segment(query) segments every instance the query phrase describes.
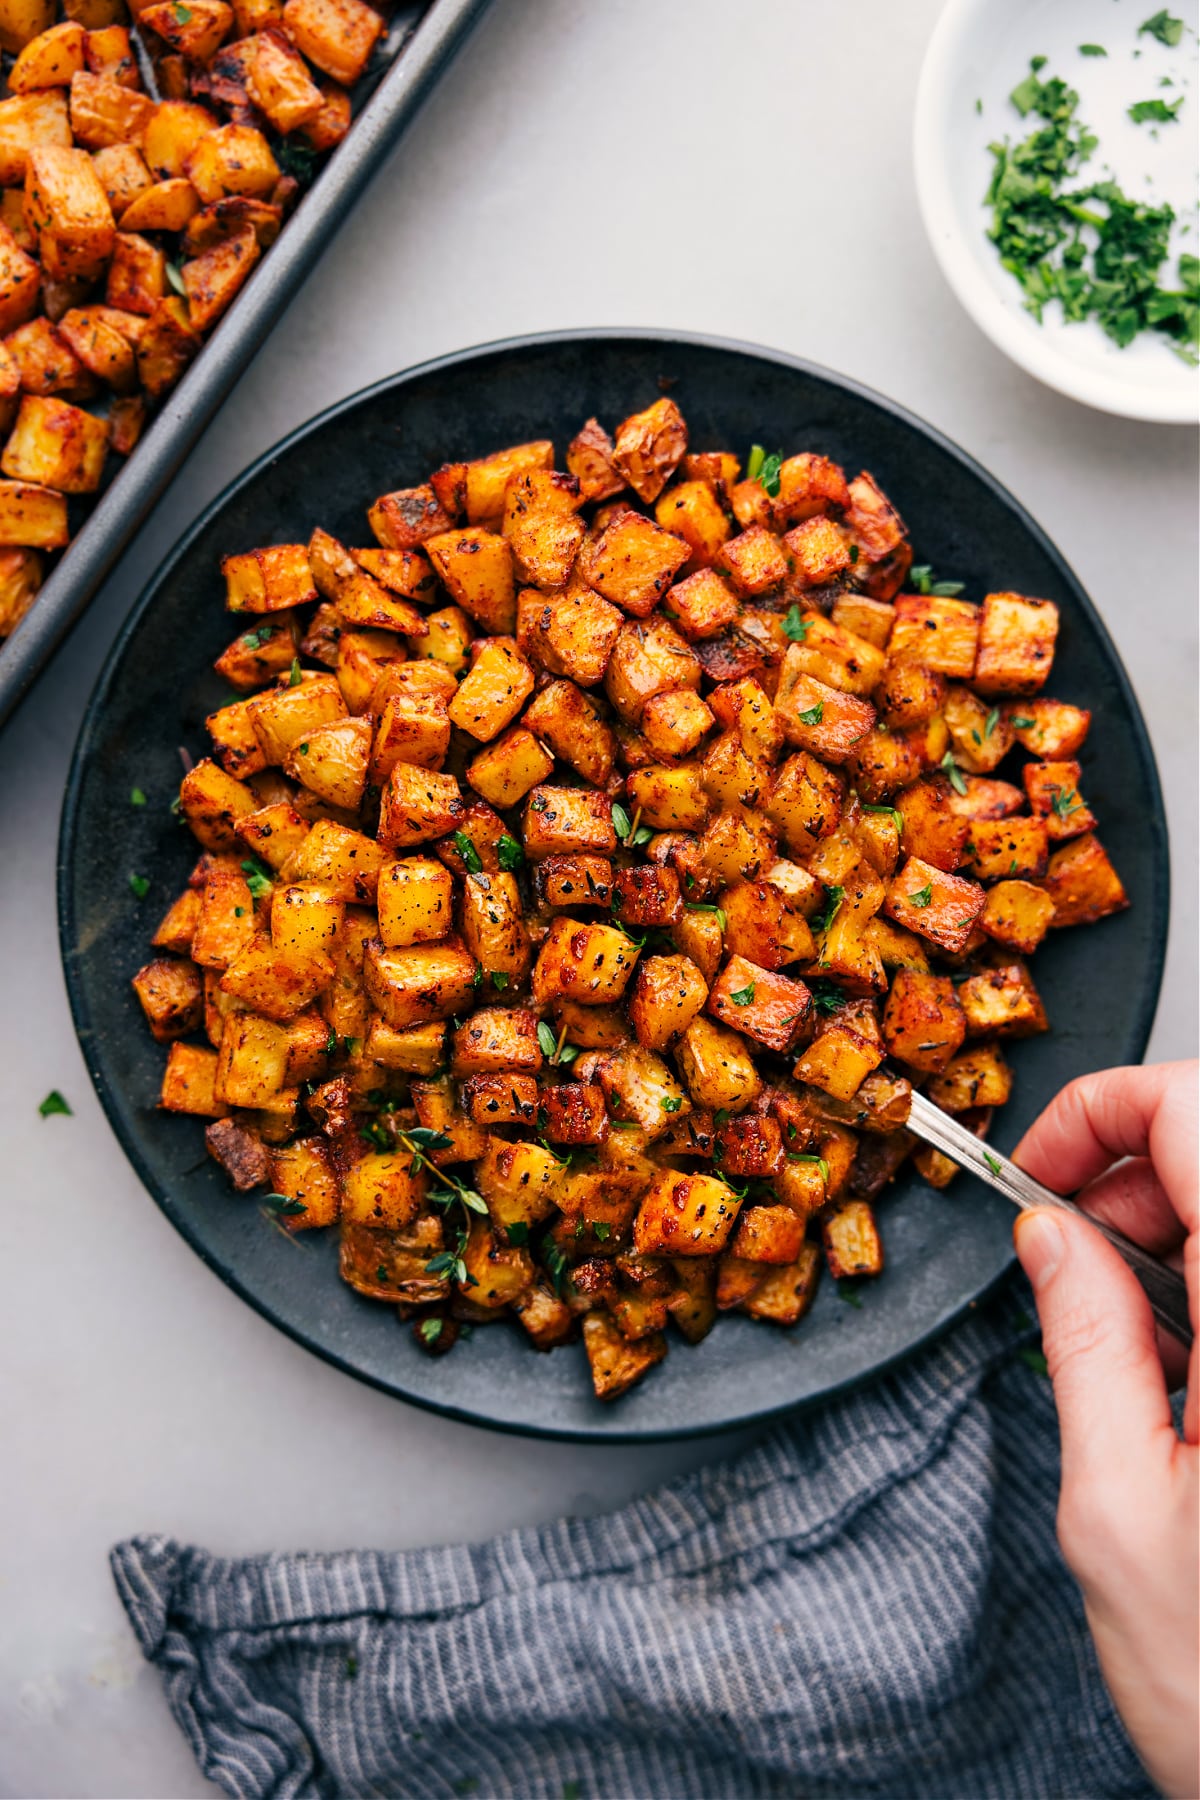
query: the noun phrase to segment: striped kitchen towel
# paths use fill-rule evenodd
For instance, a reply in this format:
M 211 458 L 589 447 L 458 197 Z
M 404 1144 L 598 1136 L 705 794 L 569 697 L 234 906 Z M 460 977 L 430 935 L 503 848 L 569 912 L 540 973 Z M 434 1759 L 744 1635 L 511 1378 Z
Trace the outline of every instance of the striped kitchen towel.
M 1093 1800 L 1154 1794 L 1108 1699 L 1085 1628 L 1079 1594 L 1056 1549 L 1057 1439 L 1049 1383 L 1020 1353 L 1012 1286 L 966 1325 L 878 1383 L 777 1427 L 746 1455 L 714 1464 L 609 1516 L 510 1533 L 478 1546 L 224 1559 L 153 1536 L 117 1545 L 112 1566 L 128 1614 L 204 1773 L 237 1797 L 570 1800 L 740 1800 L 744 1797 L 884 1796 L 894 1800 Z

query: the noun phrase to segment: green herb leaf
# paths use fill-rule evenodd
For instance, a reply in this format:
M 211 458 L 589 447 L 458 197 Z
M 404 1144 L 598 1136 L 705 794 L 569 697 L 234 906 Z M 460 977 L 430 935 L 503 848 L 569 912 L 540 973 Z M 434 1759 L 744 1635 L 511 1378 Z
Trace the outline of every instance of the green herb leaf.
M 1158 98 L 1135 103 L 1127 109 L 1129 118 L 1136 124 L 1176 122 L 1185 97 L 1181 95 L 1178 99 L 1169 104 Z
M 755 479 L 768 495 L 773 498 L 778 497 L 780 490 L 780 474 L 783 458 L 780 453 L 772 453 L 764 456 Z
M 604 1221 L 598 1221 L 593 1224 L 592 1229 L 597 1239 L 602 1242 L 608 1241 L 611 1235 L 611 1223 Z
M 993 707 L 988 714 L 984 728 L 984 738 L 990 738 L 999 722 L 1001 716 L 999 707 Z
M 267 624 L 245 633 L 240 640 L 242 647 L 251 651 L 256 651 L 274 636 L 276 627 Z
M 512 872 L 520 868 L 525 860 L 524 851 L 520 842 L 508 833 L 504 833 L 498 841 L 497 853 L 501 871 Z
M 540 1020 L 537 1026 L 537 1038 L 544 1056 L 551 1059 L 555 1056 L 557 1045 L 557 1039 L 555 1033 L 545 1020 Z
M 766 456 L 763 446 L 754 443 L 751 447 L 747 461 L 745 479 L 752 482 L 757 481 L 761 472 Z
M 491 976 L 492 983 L 497 992 L 502 992 L 506 990 L 509 984 L 509 976 L 507 972 L 499 971 L 494 971 Z
M 1183 20 L 1172 16 L 1166 9 L 1162 9 L 1143 22 L 1140 26 L 1137 35 L 1150 34 L 1166 47 L 1175 48 L 1180 43 L 1184 26 Z
M 999 1176 L 1002 1171 L 1002 1166 L 1000 1162 L 993 1154 L 985 1149 L 982 1153 L 985 1162 L 993 1174 Z
M 1105 47 L 1092 43 L 1078 45 L 1078 53 L 1086 57 L 1106 57 L 1108 53 Z
M 151 885 L 149 878 L 136 874 L 130 874 L 128 878 L 130 887 L 133 893 L 138 900 L 144 899 L 148 893 Z
M 671 1097 L 663 1095 L 660 1099 L 661 1110 L 667 1113 L 672 1114 L 679 1112 L 683 1103 L 682 1096 Z
M 697 912 L 709 912 L 713 913 L 722 932 L 726 929 L 727 921 L 726 915 L 722 908 L 714 903 L 692 902 L 685 902 L 685 909 Z
M 442 1317 L 430 1317 L 420 1321 L 418 1325 L 418 1333 L 423 1343 L 428 1346 L 432 1346 L 438 1342 L 442 1334 L 444 1323 Z
M 815 1011 L 820 1015 L 830 1015 L 844 1003 L 846 996 L 844 992 L 830 981 L 818 978 L 809 980 L 805 983 L 809 988 Z
M 266 1211 L 273 1217 L 299 1217 L 307 1212 L 307 1206 L 296 1198 L 273 1192 L 264 1198 L 263 1205 Z
M 626 810 L 619 803 L 613 802 L 611 811 L 614 829 L 619 839 L 623 841 L 628 838 L 632 830 L 632 821 Z
M 782 627 L 785 636 L 792 642 L 804 642 L 811 625 L 802 618 L 799 604 L 793 604 L 784 617 Z
M 453 842 L 468 873 L 475 874 L 482 872 L 483 867 L 482 860 L 471 838 L 464 831 L 458 830 L 453 833 Z
M 58 1090 L 51 1090 L 38 1107 L 39 1113 L 43 1118 L 58 1114 L 73 1116 L 73 1110 L 64 1097 Z
M 826 904 L 821 912 L 813 916 L 812 923 L 814 929 L 823 932 L 828 930 L 836 917 L 844 898 L 844 889 L 841 885 L 825 886 Z
M 955 760 L 953 752 L 948 750 L 941 760 L 940 766 L 947 775 L 953 790 L 964 797 L 968 792 L 966 780 L 961 769 Z
M 1036 721 L 1033 717 L 1019 715 L 1010 715 L 1009 723 L 1014 730 L 1029 729 L 1035 727 Z
M 756 983 L 752 982 L 745 987 L 739 990 L 731 992 L 730 999 L 736 1006 L 743 1007 L 752 1003 L 755 997 Z
M 583 1789 L 581 1781 L 575 1777 L 564 1781 L 561 1800 L 582 1800 Z
M 932 887 L 930 883 L 921 889 L 910 892 L 905 896 L 908 902 L 915 907 L 923 909 L 931 905 L 932 895 Z
M 799 724 L 809 726 L 814 726 L 821 723 L 823 716 L 823 702 L 819 701 L 812 707 L 801 712 L 797 715 Z
M 168 260 L 164 265 L 166 277 L 169 285 L 179 296 L 186 296 L 186 288 L 181 270 L 178 266 Z
M 276 161 L 283 172 L 299 182 L 303 186 L 309 184 L 313 178 L 317 153 L 311 146 L 300 141 L 295 137 L 283 137 L 273 142 L 272 147 Z
M 441 1279 L 452 1279 L 467 1286 L 468 1278 L 466 1267 L 460 1255 L 451 1250 L 444 1250 L 434 1255 L 425 1265 L 425 1272 Z
M 147 803 L 147 797 L 143 790 L 137 787 L 131 789 L 129 798 L 131 806 L 138 807 L 144 807 Z
M 863 812 L 881 814 L 889 816 L 894 824 L 898 834 L 902 836 L 904 824 L 903 815 L 897 808 L 882 804 L 871 804 L 861 803 Z
M 240 866 L 245 874 L 251 895 L 256 900 L 264 897 L 273 891 L 273 876 L 257 858 L 243 859 Z
M 845 1278 L 836 1282 L 836 1289 L 839 1299 L 857 1309 L 861 1309 L 862 1301 L 858 1286 Z
M 185 25 L 191 22 L 193 16 L 191 10 L 182 4 L 176 3 L 172 9 L 174 19 L 178 24 Z
M 543 1263 L 550 1277 L 556 1292 L 561 1296 L 567 1269 L 566 1257 L 562 1250 L 552 1238 L 546 1238 L 543 1242 L 541 1249 Z
M 408 1146 L 421 1150 L 425 1155 L 454 1148 L 454 1138 L 432 1127 L 414 1126 L 406 1129 L 402 1135 Z
M 294 657 L 290 667 L 288 683 L 290 689 L 302 684 L 302 669 L 298 658 Z
M 930 565 L 913 565 L 909 572 L 908 583 L 911 590 L 927 596 L 948 597 L 955 597 L 963 591 L 965 582 L 935 579 Z
M 1050 790 L 1052 812 L 1061 821 L 1065 821 L 1073 812 L 1081 809 L 1082 805 L 1076 790 L 1052 786 Z
M 480 1215 L 487 1215 L 488 1210 L 486 1202 L 478 1192 L 461 1186 L 458 1190 L 458 1197 L 469 1210 Z

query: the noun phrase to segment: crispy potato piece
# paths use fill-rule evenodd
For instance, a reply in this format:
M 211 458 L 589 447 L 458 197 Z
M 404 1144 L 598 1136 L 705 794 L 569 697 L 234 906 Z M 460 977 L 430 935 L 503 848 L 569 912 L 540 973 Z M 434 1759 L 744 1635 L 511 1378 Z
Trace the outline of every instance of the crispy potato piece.
M 880 1275 L 884 1265 L 883 1248 L 873 1210 L 869 1202 L 861 1198 L 842 1202 L 827 1219 L 822 1227 L 822 1241 L 828 1269 L 835 1280 Z
M 631 1342 L 611 1318 L 601 1312 L 590 1312 L 583 1320 L 582 1331 L 596 1398 L 602 1400 L 616 1399 L 626 1392 L 667 1354 L 666 1340 L 659 1331 Z
M 176 1041 L 170 1044 L 160 1092 L 159 1105 L 165 1110 L 191 1114 L 215 1119 L 223 1117 L 227 1111 L 225 1103 L 216 1098 L 217 1051 Z
M 110 205 L 91 159 L 83 149 L 65 148 L 40 139 L 29 153 L 26 180 L 26 216 L 37 237 L 39 258 L 46 276 L 61 280 L 94 280 L 101 274 L 115 244 L 115 228 Z
M 387 1022 L 398 1030 L 450 1017 L 465 1010 L 472 1003 L 476 962 L 463 945 L 451 939 L 438 943 L 386 949 L 378 940 L 366 943 L 362 972 L 368 997 Z
M 1017 741 L 1034 756 L 1047 760 L 1060 760 L 1076 756 L 1086 739 L 1091 719 L 1090 711 L 1048 698 L 1036 697 L 1011 704 L 1005 708 L 1006 719 Z
M 902 595 L 895 601 L 895 616 L 887 654 L 892 661 L 913 661 L 954 679 L 970 681 L 974 671 L 981 620 L 980 607 L 946 596 Z
M 72 75 L 69 92 L 69 112 L 72 134 L 76 144 L 94 150 L 122 143 L 140 144 L 154 111 L 154 102 L 148 97 L 106 76 L 83 70 Z
M 86 32 L 80 23 L 68 20 L 49 28 L 30 40 L 20 51 L 8 75 L 8 87 L 11 94 L 19 95 L 46 88 L 69 87 L 72 76 L 83 69 Z
M 574 477 L 547 470 L 534 469 L 514 473 L 507 483 L 502 531 L 511 548 L 516 575 L 525 584 L 554 591 L 566 582 L 585 532 L 584 523 L 576 516 L 581 497 Z
M 1034 883 L 1021 880 L 1001 880 L 989 891 L 978 922 L 981 929 L 992 939 L 1023 954 L 1032 954 L 1041 942 L 1054 919 L 1055 903 L 1045 889 Z
M 639 1042 L 648 1049 L 663 1049 L 683 1032 L 704 1006 L 707 996 L 707 984 L 693 961 L 685 955 L 647 956 L 639 961 L 629 1005 L 629 1016 Z
M 626 483 L 613 464 L 613 443 L 608 433 L 595 418 L 590 418 L 576 435 L 566 451 L 566 466 L 579 483 L 581 499 L 585 502 L 603 501 L 620 492 Z
M 612 458 L 614 466 L 643 501 L 649 503 L 657 499 L 681 460 L 687 447 L 687 428 L 679 409 L 671 399 L 663 397 L 641 412 L 630 416 L 618 426 Z
M 283 21 L 288 36 L 307 59 L 343 86 L 352 87 L 361 77 L 377 41 L 384 29 L 383 19 L 361 0 L 286 0 L 283 10 Z
M 157 958 L 143 966 L 131 980 L 154 1039 L 160 1042 L 167 1042 L 199 1029 L 203 1018 L 203 986 L 200 973 L 193 963 L 169 958 Z
M 380 937 L 386 947 L 404 947 L 412 944 L 438 941 L 449 935 L 453 924 L 454 879 L 439 860 L 421 857 L 409 857 L 384 863 L 380 871 L 377 898 Z
M 1079 836 L 1093 829 L 1098 821 L 1084 802 L 1080 790 L 1081 767 L 1076 760 L 1025 764 L 1022 774 L 1032 813 L 1043 820 L 1050 842 Z
M 1052 854 L 1041 885 L 1055 904 L 1052 925 L 1056 928 L 1081 923 L 1091 923 L 1128 907 L 1129 900 L 1120 878 L 1096 836 L 1090 833 L 1067 844 Z
M 0 480 L 0 544 L 47 549 L 61 548 L 69 541 L 66 498 L 63 494 L 37 484 L 14 480 Z
M 467 767 L 467 778 L 470 784 L 490 805 L 504 809 L 513 807 L 553 771 L 553 759 L 536 738 L 522 727 L 514 727 L 478 754 Z
M 884 909 L 893 920 L 948 951 L 957 952 L 967 945 L 987 896 L 977 884 L 939 869 L 915 856 L 910 856 L 888 887 Z
M 803 647 L 793 644 L 784 659 L 774 700 L 775 711 L 789 743 L 810 752 L 823 761 L 838 764 L 847 762 L 875 722 L 875 709 L 868 701 L 829 686 L 803 671 L 793 653 Z
M 968 1036 L 1022 1037 L 1047 1031 L 1048 1025 L 1045 1009 L 1025 963 L 1016 960 L 1004 966 L 989 968 L 967 978 L 959 984 L 958 997 L 966 1019 Z
M 1052 602 L 1006 592 L 987 594 L 982 605 L 974 685 L 984 695 L 1032 694 L 1043 688 L 1052 664 L 1059 623 L 1058 607 Z
M 489 742 L 508 726 L 520 712 L 534 685 L 533 671 L 518 653 L 514 640 L 507 638 L 484 639 L 470 671 L 461 681 L 448 710 L 450 721 L 480 742 Z
M 931 1075 L 941 1072 L 961 1046 L 966 1035 L 966 1019 L 951 977 L 900 968 L 894 976 L 883 1013 L 882 1032 L 887 1051 L 909 1067 Z
M 320 1137 L 309 1137 L 273 1149 L 270 1153 L 272 1187 L 302 1208 L 301 1212 L 281 1214 L 277 1221 L 288 1231 L 318 1228 L 334 1223 L 338 1219 L 341 1208 L 341 1185 L 331 1164 L 328 1146 Z M 372 1258 L 377 1264 L 383 1256 L 383 1234 L 371 1231 Z
M 1043 819 L 1007 817 L 997 820 L 979 820 L 970 822 L 962 847 L 962 866 L 980 880 L 997 880 L 1010 877 L 1036 879 L 1047 874 L 1048 836 Z
M 248 226 L 242 231 L 183 264 L 182 278 L 188 303 L 191 327 L 196 331 L 207 331 L 228 307 L 247 279 L 260 255 L 258 240 L 252 227 Z M 150 201 L 149 194 L 134 205 L 144 208 Z M 183 212 L 187 210 L 188 198 L 184 196 Z M 181 229 L 177 224 L 165 229 Z
M 959 1053 L 930 1084 L 927 1094 L 933 1102 L 948 1112 L 962 1112 L 978 1106 L 989 1107 L 1005 1104 L 1011 1092 L 1013 1073 L 995 1044 L 981 1043 Z
M 523 654 L 551 674 L 567 677 L 583 688 L 595 686 L 604 676 L 614 644 L 621 629 L 623 616 L 619 608 L 590 589 L 570 589 L 562 596 L 550 597 L 534 592 L 521 596 L 517 610 L 517 639 Z
M 787 554 L 788 564 L 787 579 L 790 592 L 801 593 L 810 588 L 827 586 L 851 566 L 851 555 L 844 534 L 830 519 L 820 515 L 811 517 L 786 534 L 782 541 Z
M 732 526 L 712 480 L 694 479 L 681 483 L 665 492 L 656 503 L 655 516 L 659 525 L 683 539 L 692 552 L 685 566 L 691 571 L 710 567 L 731 534 Z
M 243 195 L 254 198 L 269 198 L 279 179 L 279 169 L 266 138 L 254 127 L 237 124 L 227 124 L 206 132 L 187 156 L 182 170 L 204 204 L 211 204 L 231 195 Z
M 601 717 L 593 701 L 570 680 L 553 680 L 538 692 L 525 710 L 524 725 L 551 749 L 555 757 L 569 764 L 587 781 L 603 787 L 612 771 L 616 752 L 616 742 L 612 730 Z
M 710 991 L 706 1005 L 713 1016 L 769 1049 L 785 1055 L 798 1035 L 811 1009 L 811 996 L 804 983 L 751 962 L 741 955 L 733 954 Z
M 696 1015 L 685 1028 L 676 1047 L 677 1061 L 692 1100 L 698 1106 L 712 1112 L 723 1110 L 733 1113 L 741 1112 L 756 1099 L 762 1088 L 762 1082 L 745 1042 L 738 1033 L 701 1015 Z
M 397 761 L 388 776 L 381 800 L 378 841 L 386 849 L 410 847 L 442 836 L 456 828 L 467 809 L 455 777 Z
M 620 509 L 597 538 L 584 547 L 580 560 L 580 572 L 588 584 L 608 600 L 636 617 L 645 618 L 653 612 L 690 554 L 687 543 L 636 512 Z
M 533 973 L 533 998 L 541 1007 L 560 994 L 584 1004 L 605 1004 L 622 996 L 637 959 L 638 949 L 624 933 L 610 926 L 586 923 L 556 916 L 541 947 Z
M 683 1257 L 712 1255 L 724 1248 L 741 1208 L 741 1200 L 731 1187 L 716 1176 L 684 1174 L 668 1169 L 655 1178 L 642 1201 L 634 1223 L 634 1247 L 640 1255 Z
M 783 1326 L 794 1326 L 813 1303 L 820 1274 L 820 1256 L 815 1244 L 804 1243 L 795 1262 L 789 1265 L 766 1268 L 762 1277 L 744 1303 L 744 1310 L 753 1317 Z

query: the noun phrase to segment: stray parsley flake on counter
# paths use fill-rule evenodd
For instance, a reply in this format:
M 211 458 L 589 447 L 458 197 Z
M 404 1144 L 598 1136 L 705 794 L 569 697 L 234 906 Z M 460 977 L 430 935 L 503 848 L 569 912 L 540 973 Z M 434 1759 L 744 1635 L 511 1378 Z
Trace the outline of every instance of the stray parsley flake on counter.
M 1171 15 L 1166 9 L 1162 9 L 1139 25 L 1138 36 L 1149 35 L 1154 37 L 1166 47 L 1174 48 L 1180 43 L 1184 26 L 1182 20 Z
M 1176 287 L 1165 286 L 1158 279 L 1170 253 L 1170 235 L 1176 216 L 1169 204 L 1156 207 L 1130 199 L 1113 180 L 1071 185 L 1098 147 L 1098 139 L 1077 117 L 1079 94 L 1059 78 L 1040 79 L 1045 57 L 1031 60 L 1030 73 L 1009 95 L 1020 116 L 1041 121 L 1020 143 L 992 142 L 993 173 L 985 199 L 993 214 L 988 234 L 997 247 L 1002 265 L 1022 285 L 1026 308 L 1040 324 L 1046 306 L 1057 300 L 1066 323 L 1093 318 L 1118 346 L 1125 347 L 1144 331 L 1160 332 L 1183 360 L 1195 365 L 1200 338 L 1200 261 L 1186 254 L 1178 257 Z M 1169 106 L 1161 100 L 1139 102 L 1128 109 L 1134 122 L 1177 120 L 1182 98 Z M 1162 12 L 1140 28 L 1168 44 L 1177 43 L 1182 24 Z
M 61 1093 L 57 1090 L 51 1090 L 38 1107 L 39 1113 L 43 1118 L 58 1114 L 73 1116 L 72 1108 Z
M 1092 43 L 1078 45 L 1078 54 L 1087 57 L 1106 57 L 1108 53 L 1103 46 Z

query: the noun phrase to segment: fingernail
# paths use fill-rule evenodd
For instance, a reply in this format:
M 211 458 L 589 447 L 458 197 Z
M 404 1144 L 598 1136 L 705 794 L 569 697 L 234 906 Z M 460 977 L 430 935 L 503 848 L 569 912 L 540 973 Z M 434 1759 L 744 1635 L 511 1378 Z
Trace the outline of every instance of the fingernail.
M 1040 1290 L 1054 1275 L 1060 1263 L 1064 1248 L 1064 1238 L 1057 1221 L 1048 1209 L 1035 1209 L 1020 1213 L 1014 1225 L 1014 1241 L 1019 1260 L 1035 1291 Z

